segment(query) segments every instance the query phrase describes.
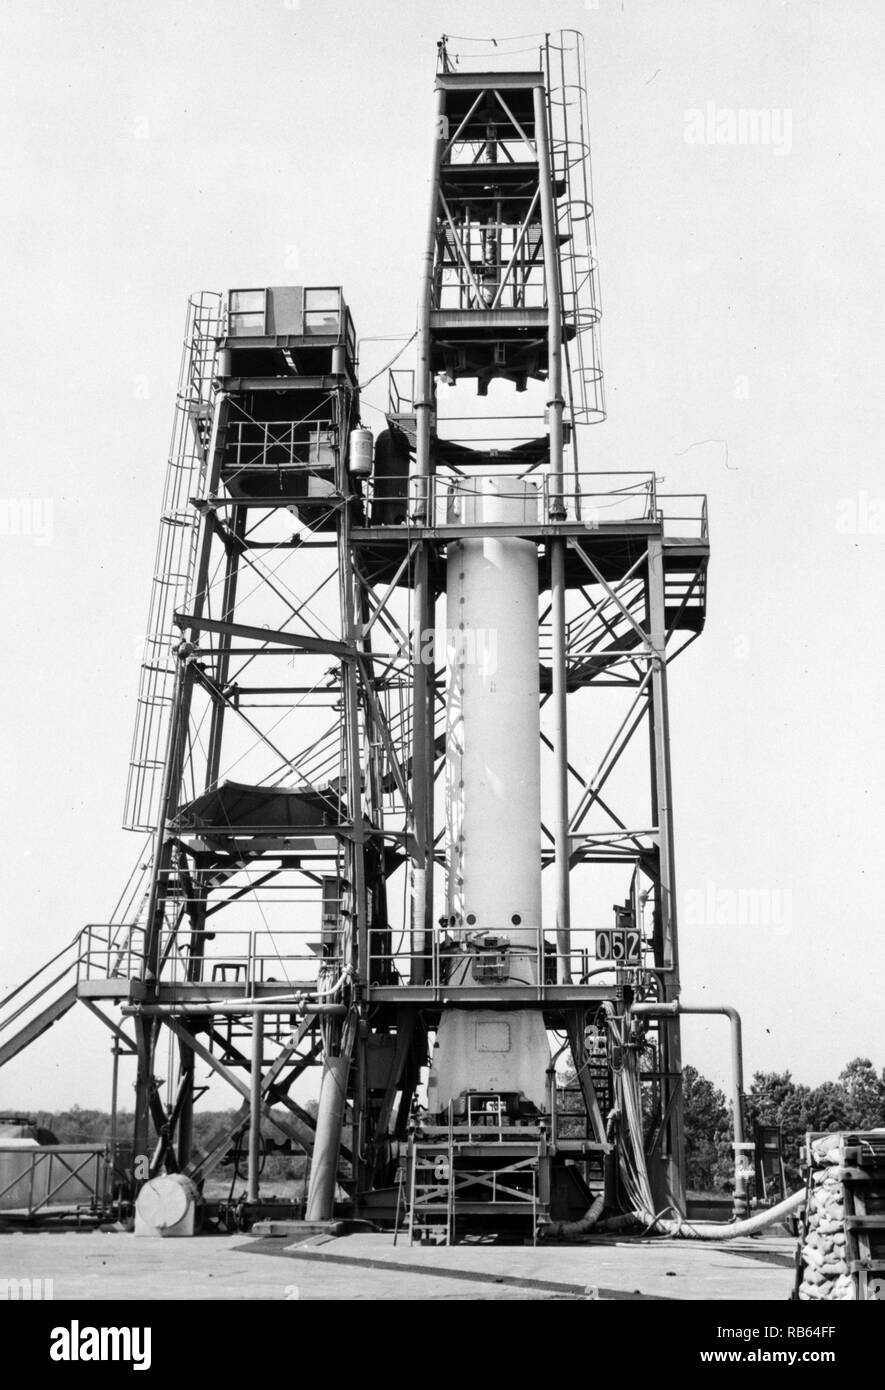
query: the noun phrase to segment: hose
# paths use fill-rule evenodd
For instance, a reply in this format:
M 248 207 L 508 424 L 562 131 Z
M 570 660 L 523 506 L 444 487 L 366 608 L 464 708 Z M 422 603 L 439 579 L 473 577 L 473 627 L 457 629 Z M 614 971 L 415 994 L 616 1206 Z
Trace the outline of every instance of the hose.
M 543 1239 L 568 1239 L 584 1235 L 590 1231 L 597 1223 L 604 1207 L 604 1194 L 599 1194 L 583 1217 L 576 1221 L 568 1221 L 552 1222 L 540 1228 L 538 1234 Z
M 798 1211 L 806 1201 L 806 1192 L 799 1191 L 773 1207 L 757 1213 L 752 1217 L 736 1222 L 714 1223 L 690 1223 L 680 1219 L 670 1220 L 639 1209 L 602 1220 L 599 1219 L 604 1206 L 604 1197 L 600 1193 L 583 1217 L 576 1221 L 552 1222 L 540 1228 L 538 1234 L 540 1239 L 571 1239 L 580 1237 L 592 1231 L 609 1234 L 637 1227 L 643 1227 L 643 1234 L 655 1233 L 666 1237 L 704 1241 L 718 1241 L 750 1236 Z
M 653 1230 L 662 1235 L 676 1238 L 706 1241 L 728 1240 L 752 1235 L 771 1225 L 778 1223 L 799 1210 L 806 1201 L 805 1191 L 798 1191 L 774 1206 L 741 1221 L 722 1223 L 689 1223 L 680 1219 L 672 1220 L 652 1216 L 647 1212 L 637 1210 L 596 1223 L 596 1230 L 609 1233 L 638 1225 L 645 1227 L 647 1234 Z
M 582 1218 L 574 1222 L 549 1223 L 538 1233 L 545 1238 L 576 1238 L 591 1232 L 610 1233 L 639 1227 L 645 1235 L 655 1233 L 666 1237 L 704 1241 L 718 1241 L 750 1236 L 794 1214 L 806 1203 L 806 1191 L 799 1191 L 776 1205 L 743 1220 L 723 1223 L 688 1223 L 677 1214 L 675 1219 L 666 1218 L 654 1209 L 645 1153 L 638 1050 L 627 1038 L 623 1021 L 607 1012 L 606 1021 L 619 1062 L 611 1068 L 616 1103 L 607 1119 L 606 1140 L 617 1142 L 619 1178 L 631 1210 L 600 1221 L 604 1198 L 600 1193 Z

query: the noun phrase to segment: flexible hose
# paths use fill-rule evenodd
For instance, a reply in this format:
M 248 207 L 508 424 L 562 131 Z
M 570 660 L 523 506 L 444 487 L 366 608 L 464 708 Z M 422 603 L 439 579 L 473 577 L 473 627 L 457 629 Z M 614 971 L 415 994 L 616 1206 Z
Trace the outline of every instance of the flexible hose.
M 538 1234 L 543 1239 L 568 1239 L 583 1235 L 589 1232 L 597 1223 L 604 1207 L 604 1194 L 599 1194 L 583 1217 L 576 1221 L 568 1221 L 552 1222 L 540 1228 Z
M 753 1216 L 740 1221 L 724 1223 L 689 1223 L 679 1219 L 673 1220 L 654 1217 L 650 1213 L 637 1210 L 596 1223 L 596 1230 L 610 1233 L 638 1225 L 645 1227 L 646 1233 L 653 1231 L 669 1237 L 706 1241 L 726 1240 L 753 1235 L 759 1231 L 782 1220 L 796 1212 L 805 1204 L 806 1196 L 805 1191 L 798 1191 L 773 1207 L 757 1213 Z
M 750 1236 L 798 1211 L 806 1201 L 805 1191 L 799 1191 L 773 1207 L 760 1212 L 742 1221 L 721 1223 L 690 1223 L 680 1219 L 670 1220 L 641 1210 L 637 1210 L 612 1217 L 599 1221 L 605 1199 L 601 1193 L 579 1221 L 552 1222 L 540 1228 L 538 1234 L 541 1239 L 570 1239 L 580 1237 L 592 1231 L 609 1234 L 637 1227 L 643 1227 L 643 1234 L 657 1234 L 674 1238 L 705 1241 L 718 1241 Z

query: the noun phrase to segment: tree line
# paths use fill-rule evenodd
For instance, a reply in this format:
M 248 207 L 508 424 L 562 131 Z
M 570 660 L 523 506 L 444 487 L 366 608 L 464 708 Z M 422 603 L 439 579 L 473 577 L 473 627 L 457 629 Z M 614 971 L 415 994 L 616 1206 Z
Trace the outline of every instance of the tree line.
M 777 1125 L 781 1127 L 788 1190 L 795 1190 L 801 1182 L 801 1147 L 806 1132 L 880 1128 L 885 1126 L 885 1071 L 880 1075 L 869 1058 L 858 1057 L 847 1063 L 835 1081 L 827 1081 L 814 1088 L 794 1081 L 790 1072 L 755 1072 L 751 1087 L 743 1096 L 744 1125 L 747 1138 L 752 1139 L 754 1124 Z M 732 1187 L 734 1170 L 732 1110 L 721 1091 L 689 1064 L 683 1070 L 687 1171 L 687 1188 L 697 1192 L 725 1191 Z

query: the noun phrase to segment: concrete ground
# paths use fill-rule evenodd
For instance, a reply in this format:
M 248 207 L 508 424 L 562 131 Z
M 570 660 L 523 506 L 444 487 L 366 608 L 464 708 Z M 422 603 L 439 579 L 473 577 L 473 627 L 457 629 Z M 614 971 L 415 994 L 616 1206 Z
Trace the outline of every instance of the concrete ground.
M 287 1238 L 255 1239 L 241 1235 L 203 1236 L 186 1239 L 139 1238 L 121 1233 L 28 1231 L 0 1233 L 0 1279 L 52 1279 L 54 1299 L 199 1300 L 565 1300 L 586 1299 L 594 1288 L 600 1300 L 785 1301 L 792 1287 L 793 1240 L 781 1236 L 708 1244 L 662 1240 L 599 1240 L 592 1244 L 546 1247 L 464 1243 L 454 1247 L 394 1245 L 390 1234 L 358 1234 L 293 1243 Z

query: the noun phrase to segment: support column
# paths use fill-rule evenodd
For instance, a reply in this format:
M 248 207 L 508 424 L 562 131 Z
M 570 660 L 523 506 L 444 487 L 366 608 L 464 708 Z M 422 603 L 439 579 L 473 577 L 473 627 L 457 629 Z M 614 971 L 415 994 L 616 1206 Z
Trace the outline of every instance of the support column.
M 649 539 L 647 592 L 652 671 L 650 702 L 650 726 L 653 782 L 652 797 L 659 834 L 658 882 L 656 886 L 656 903 L 662 965 L 668 970 L 662 977 L 662 1002 L 678 1001 L 680 988 L 675 896 L 674 850 L 666 662 L 665 578 L 662 537 Z M 685 1208 L 684 1178 L 685 1168 L 684 1114 L 681 1079 L 682 1070 L 680 1021 L 676 1013 L 660 1020 L 658 1035 L 661 1055 L 658 1062 L 662 1073 L 662 1108 L 669 1116 L 661 1146 L 661 1154 L 666 1166 L 666 1196 L 683 1212 Z
M 310 1221 L 322 1221 L 331 1219 L 333 1215 L 339 1153 L 354 1030 L 345 1022 L 340 1055 L 335 1056 L 325 1055 L 314 1148 L 311 1167 L 305 1220 Z
M 226 540 L 225 572 L 222 599 L 221 621 L 229 623 L 235 621 L 236 600 L 240 558 L 243 547 L 247 521 L 247 507 L 236 506 L 230 525 L 230 535 Z M 207 759 L 206 787 L 212 787 L 217 783 L 220 769 L 221 747 L 226 711 L 226 703 L 219 699 L 214 702 L 212 707 Z M 214 680 L 219 690 L 223 691 L 227 683 L 230 665 L 230 650 L 233 640 L 229 633 L 220 633 L 216 639 L 219 651 L 216 661 Z
M 551 542 L 552 705 L 555 778 L 553 825 L 555 848 L 555 911 L 558 983 L 570 983 L 569 811 L 568 806 L 566 642 L 565 621 L 565 540 L 557 539 Z M 566 511 L 564 492 L 562 362 L 562 295 L 545 92 L 541 85 L 533 93 L 547 305 L 548 375 L 547 407 L 550 449 L 548 512 L 550 520 L 565 519 Z
M 257 1202 L 259 1198 L 260 1178 L 262 1092 L 261 1081 L 261 1071 L 263 1059 L 263 1015 L 256 1009 L 252 1021 L 250 1087 L 250 1112 L 248 1158 L 248 1201 Z
M 419 292 L 415 412 L 416 416 L 416 492 L 412 502 L 413 520 L 418 524 L 426 524 L 427 516 L 428 481 L 431 473 L 430 448 L 435 397 L 432 358 L 431 316 L 433 299 L 438 220 L 440 165 L 448 134 L 444 90 L 437 88 L 435 96 L 435 125 L 430 177 L 429 213 Z
M 153 1079 L 153 1047 L 155 1024 L 153 1019 L 138 1016 L 133 1020 L 137 1059 L 133 1124 L 133 1169 L 134 1185 L 136 1193 L 147 1177 L 147 1162 L 149 1155 L 150 1098 Z
M 410 873 L 411 883 L 411 984 L 423 984 L 430 975 L 433 922 L 432 867 L 433 845 L 433 736 L 434 722 L 432 673 L 423 659 L 426 635 L 432 626 L 428 544 L 420 540 L 416 547 L 413 593 L 412 656 L 413 698 L 412 702 L 411 793 L 414 823 Z M 438 219 L 440 165 L 448 134 L 444 90 L 436 88 L 435 123 L 431 162 L 429 212 L 419 294 L 415 412 L 416 426 L 415 493 L 410 505 L 414 523 L 427 525 L 432 470 L 431 447 L 435 393 L 432 360 L 431 314 L 433 301 Z
M 548 511 L 550 520 L 564 520 L 566 514 L 564 492 L 563 463 L 562 328 L 562 301 L 555 207 L 550 159 L 545 94 L 543 86 L 536 86 L 533 93 L 536 141 L 539 171 L 539 185 L 547 304 L 548 374 L 547 406 L 550 447 L 550 462 Z
M 151 991 L 155 988 L 160 968 L 160 950 L 172 849 L 166 838 L 167 824 L 178 808 L 186 746 L 194 676 L 183 657 L 178 660 L 170 720 L 161 797 L 159 805 L 146 918 L 143 977 Z M 150 1041 L 148 1066 L 142 1066 L 142 1049 L 139 1045 L 139 1062 L 136 1083 L 134 1134 L 136 1153 L 147 1153 L 151 1076 L 154 1042 L 153 1025 L 147 1024 Z M 218 491 L 224 435 L 227 424 L 229 396 L 221 392 L 216 399 L 208 456 L 209 462 L 204 495 L 209 496 Z M 201 616 L 205 605 L 214 528 L 214 514 L 206 513 L 203 520 L 199 557 L 191 602 L 193 616 Z
M 423 984 L 429 976 L 431 966 L 428 936 L 432 930 L 432 882 L 430 870 L 433 850 L 433 764 L 432 753 L 433 725 L 430 716 L 430 701 L 433 697 L 432 672 L 425 657 L 432 659 L 432 637 L 428 637 L 430 625 L 429 547 L 421 542 L 417 547 L 413 596 L 414 616 L 412 631 L 412 676 L 413 680 L 411 796 L 413 817 L 413 838 L 411 854 L 411 959 L 410 980 L 412 984 Z M 430 653 L 425 650 L 429 641 Z
M 555 539 L 550 546 L 551 578 L 552 674 L 552 736 L 555 773 L 553 824 L 555 863 L 555 916 L 557 959 L 557 984 L 571 983 L 570 888 L 570 859 L 568 781 L 566 625 L 565 608 L 565 565 L 566 543 L 564 539 Z

